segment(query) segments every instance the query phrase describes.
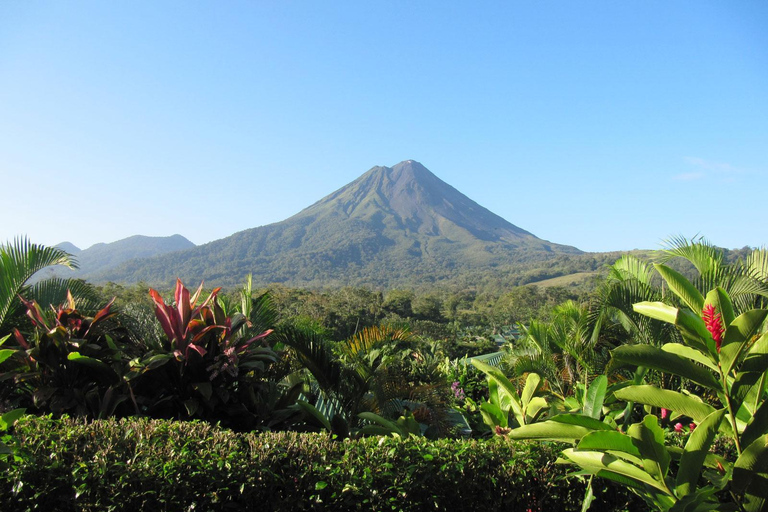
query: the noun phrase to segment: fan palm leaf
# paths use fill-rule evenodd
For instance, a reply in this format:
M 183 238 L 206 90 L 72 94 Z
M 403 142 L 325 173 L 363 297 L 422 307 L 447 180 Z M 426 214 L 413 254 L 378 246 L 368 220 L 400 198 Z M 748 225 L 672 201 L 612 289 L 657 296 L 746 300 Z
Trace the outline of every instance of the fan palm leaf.
M 24 294 L 42 304 L 49 304 L 57 302 L 47 302 L 33 295 L 36 291 L 53 300 L 58 299 L 60 303 L 66 295 L 67 288 L 72 288 L 83 291 L 86 286 L 75 280 L 44 280 L 37 284 L 35 288 L 29 289 L 27 283 L 35 273 L 51 265 L 63 265 L 73 269 L 78 268 L 75 259 L 64 251 L 55 247 L 47 247 L 32 243 L 25 237 L 18 237 L 13 242 L 0 246 L 0 333 L 5 322 L 21 304 L 17 299 L 18 294 Z
M 703 294 L 717 287 L 722 288 L 728 293 L 738 312 L 744 312 L 755 307 L 768 296 L 768 256 L 765 249 L 755 250 L 748 256 L 746 261 L 741 261 L 733 266 L 724 262 L 723 252 L 701 237 L 688 240 L 683 237 L 676 237 L 668 241 L 669 248 L 662 251 L 662 261 L 668 261 L 677 257 L 683 258 L 690 262 L 698 270 L 699 274 L 691 283 Z

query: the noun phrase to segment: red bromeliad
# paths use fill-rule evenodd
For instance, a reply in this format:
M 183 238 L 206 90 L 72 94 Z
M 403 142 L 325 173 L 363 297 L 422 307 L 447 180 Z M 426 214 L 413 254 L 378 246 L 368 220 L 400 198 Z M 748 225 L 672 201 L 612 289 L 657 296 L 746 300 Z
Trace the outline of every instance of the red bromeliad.
M 724 326 L 723 326 L 720 313 L 716 313 L 716 307 L 712 304 L 708 304 L 703 308 L 702 315 L 702 319 L 704 320 L 707 330 L 711 333 L 712 337 L 716 343 L 716 347 L 718 352 L 720 351 L 721 344 L 725 330 Z
M 194 295 L 190 296 L 189 292 L 183 285 L 181 281 L 177 279 L 175 294 L 176 306 L 167 305 L 156 290 L 150 289 L 149 293 L 155 305 L 155 313 L 177 357 L 188 357 L 190 349 L 203 356 L 207 350 L 199 343 L 210 330 L 224 328 L 223 326 L 215 325 L 213 321 L 207 322 L 203 320 L 207 316 L 213 318 L 208 304 L 214 300 L 221 288 L 215 288 L 202 305 L 195 307 L 202 290 L 202 283 Z

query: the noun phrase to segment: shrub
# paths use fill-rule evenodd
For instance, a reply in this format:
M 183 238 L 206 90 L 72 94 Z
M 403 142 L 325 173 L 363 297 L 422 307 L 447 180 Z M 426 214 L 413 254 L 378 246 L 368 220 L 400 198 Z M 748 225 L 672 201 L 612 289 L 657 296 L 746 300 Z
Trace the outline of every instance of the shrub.
M 173 422 L 161 420 L 129 419 L 86 422 L 81 420 L 28 417 L 17 423 L 16 434 L 27 454 L 21 463 L 0 476 L 0 509 L 7 511 L 55 510 L 60 511 L 179 510 L 434 510 L 580 510 L 585 487 L 577 478 L 564 479 L 564 467 L 553 464 L 559 447 L 540 443 L 508 442 L 502 439 L 429 441 L 423 438 L 369 438 L 337 442 L 322 434 L 275 433 L 239 434 L 199 422 Z M 607 486 L 598 499 L 606 510 L 639 509 L 628 493 Z

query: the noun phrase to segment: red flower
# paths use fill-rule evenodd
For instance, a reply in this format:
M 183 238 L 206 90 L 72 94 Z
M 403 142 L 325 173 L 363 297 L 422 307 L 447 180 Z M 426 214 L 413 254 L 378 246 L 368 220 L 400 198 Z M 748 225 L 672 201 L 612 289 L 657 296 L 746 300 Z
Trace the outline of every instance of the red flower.
M 692 421 L 689 425 L 689 427 L 691 431 L 691 432 L 695 430 L 696 426 L 697 425 L 693 422 Z
M 707 330 L 711 333 L 712 337 L 716 343 L 716 347 L 718 352 L 720 351 L 721 344 L 725 330 L 723 326 L 720 314 L 716 312 L 715 306 L 712 304 L 707 304 L 702 311 L 702 319 L 704 320 Z

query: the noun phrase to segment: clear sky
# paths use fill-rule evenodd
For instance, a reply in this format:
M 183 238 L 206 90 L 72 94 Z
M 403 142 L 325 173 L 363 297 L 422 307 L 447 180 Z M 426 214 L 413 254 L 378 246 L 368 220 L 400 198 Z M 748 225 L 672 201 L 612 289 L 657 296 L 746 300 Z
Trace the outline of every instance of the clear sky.
M 413 158 L 478 203 L 541 238 L 591 251 L 656 248 L 669 236 L 702 234 L 715 244 L 731 248 L 768 244 L 768 224 L 764 217 L 768 184 L 768 3 L 764 1 L 479 1 L 242 1 L 7 1 L 0 2 L 0 178 L 2 201 L 1 243 L 23 233 L 43 245 L 69 241 L 82 248 L 136 234 L 163 236 L 179 233 L 199 244 L 287 218 L 374 167 Z

